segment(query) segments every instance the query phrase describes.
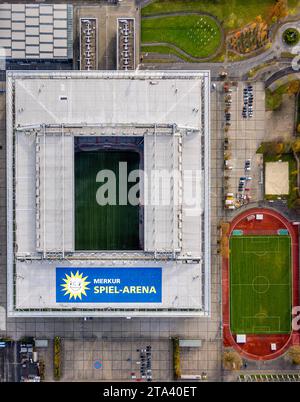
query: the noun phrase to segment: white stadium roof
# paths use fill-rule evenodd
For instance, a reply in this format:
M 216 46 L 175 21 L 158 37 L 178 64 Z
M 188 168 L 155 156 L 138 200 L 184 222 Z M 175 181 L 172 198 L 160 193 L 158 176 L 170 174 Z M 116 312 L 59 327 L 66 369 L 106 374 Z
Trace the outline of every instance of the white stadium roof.
M 8 314 L 16 316 L 79 316 L 94 315 L 101 316 L 168 315 L 181 316 L 200 315 L 207 316 L 210 312 L 210 222 L 209 177 L 210 144 L 209 121 L 209 100 L 210 80 L 209 73 L 204 71 L 140 72 L 8 72 L 7 81 L 8 252 Z M 74 248 L 74 136 L 112 136 L 144 136 L 144 169 L 149 178 L 154 170 L 162 171 L 162 182 L 165 186 L 170 172 L 179 170 L 179 175 L 172 183 L 170 205 L 144 205 L 144 250 L 136 252 L 78 252 Z M 65 303 L 57 298 L 56 281 L 57 267 L 79 269 L 117 268 L 129 270 L 133 268 L 162 268 L 161 300 L 157 302 L 98 302 Z M 192 190 L 197 185 L 202 189 L 196 209 L 185 202 L 184 195 Z M 152 196 L 158 191 L 151 181 L 145 182 L 143 193 Z M 200 176 L 194 176 L 192 172 L 201 172 Z

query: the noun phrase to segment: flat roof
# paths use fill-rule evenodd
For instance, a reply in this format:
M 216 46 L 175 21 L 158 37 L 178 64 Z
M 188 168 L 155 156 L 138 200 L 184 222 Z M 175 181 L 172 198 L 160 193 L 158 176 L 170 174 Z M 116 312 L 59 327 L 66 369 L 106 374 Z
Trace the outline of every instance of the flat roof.
M 189 71 L 166 73 L 153 72 L 149 73 L 139 71 L 132 74 L 124 72 L 107 72 L 99 73 L 90 71 L 88 77 L 82 72 L 40 73 L 35 76 L 31 73 L 25 74 L 15 83 L 16 93 L 16 124 L 23 126 L 33 125 L 37 123 L 37 115 L 39 123 L 48 124 L 138 124 L 176 124 L 181 127 L 201 128 L 201 98 L 202 88 L 209 76 L 208 73 L 201 72 L 193 73 Z M 61 96 L 66 96 L 67 100 L 62 100 Z M 13 77 L 18 78 L 17 72 Z
M 51 59 L 71 59 L 73 52 L 73 37 L 72 33 L 73 15 L 73 5 L 65 5 L 57 10 L 56 5 L 46 4 L 0 4 L 0 44 L 4 47 L 7 59 L 24 59 L 29 58 L 42 59 L 46 58 Z M 27 45 L 31 45 L 33 37 L 37 42 L 37 51 L 33 52 Z M 58 36 L 65 39 L 58 42 L 54 39 Z M 53 31 L 54 27 L 59 29 Z M 22 49 L 24 51 L 13 51 Z M 64 48 L 64 51 L 59 50 Z

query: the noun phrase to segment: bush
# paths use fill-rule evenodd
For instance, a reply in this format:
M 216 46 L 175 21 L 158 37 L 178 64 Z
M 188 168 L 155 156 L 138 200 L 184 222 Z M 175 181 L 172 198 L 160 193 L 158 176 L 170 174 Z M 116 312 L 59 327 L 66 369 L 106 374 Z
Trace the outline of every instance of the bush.
M 45 364 L 43 360 L 40 360 L 39 363 L 39 374 L 41 381 L 44 381 L 45 379 Z
M 298 365 L 300 364 L 300 346 L 296 345 L 290 348 L 288 354 L 293 364 Z
M 290 46 L 294 46 L 299 42 L 300 38 L 300 34 L 298 30 L 294 28 L 289 28 L 285 30 L 283 34 L 283 39 L 286 44 Z
M 292 150 L 297 153 L 298 152 L 300 152 L 300 138 L 296 139 L 292 144 Z
M 283 143 L 280 141 L 275 141 L 273 142 L 265 142 L 261 143 L 260 147 L 258 148 L 257 153 L 261 153 L 268 156 L 274 156 L 280 155 L 287 150 L 286 149 L 285 143 Z
M 227 351 L 229 352 L 224 352 L 223 357 L 223 364 L 225 369 L 230 370 L 240 370 L 242 366 L 242 359 L 238 353 L 234 351 Z
M 174 379 L 176 380 L 181 378 L 180 356 L 179 340 L 178 338 L 174 338 L 172 339 L 173 343 L 173 361 Z
M 272 8 L 271 14 L 272 20 L 274 17 L 278 20 L 285 18 L 288 14 L 288 5 L 287 0 L 276 0 L 276 1 L 273 7 Z
M 54 378 L 55 380 L 59 380 L 61 376 L 61 338 L 57 336 L 54 339 Z

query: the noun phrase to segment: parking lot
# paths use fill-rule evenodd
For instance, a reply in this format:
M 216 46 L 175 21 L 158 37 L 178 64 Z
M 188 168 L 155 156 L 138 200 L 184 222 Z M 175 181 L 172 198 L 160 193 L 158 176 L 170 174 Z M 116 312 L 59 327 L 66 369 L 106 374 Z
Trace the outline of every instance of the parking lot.
M 243 117 L 244 98 L 244 90 L 247 86 L 246 83 L 240 82 L 235 86 L 230 86 L 231 90 L 230 94 L 232 102 L 230 108 L 230 124 L 228 131 L 224 134 L 224 138 L 228 137 L 228 144 L 224 153 L 224 158 L 228 160 L 223 162 L 228 166 L 224 173 L 224 196 L 228 193 L 232 193 L 237 201 L 240 196 L 240 199 L 245 198 L 241 203 L 255 202 L 263 199 L 263 165 L 262 156 L 256 152 L 265 135 L 265 91 L 263 83 L 253 83 L 253 114 L 251 118 L 247 112 L 245 117 Z M 220 98 L 220 102 L 223 102 L 223 110 L 226 107 L 224 99 L 225 93 Z M 246 160 L 248 165 L 248 170 L 245 169 Z M 239 186 L 240 182 L 244 182 L 243 184 Z M 224 126 L 225 124 L 225 114 L 224 116 Z M 241 178 L 251 179 L 247 180 Z
M 168 380 L 172 379 L 171 342 L 169 339 L 162 341 L 147 339 L 140 340 L 134 339 L 116 339 L 112 340 L 64 340 L 64 356 L 63 381 L 88 381 L 107 380 L 136 381 L 159 380 Z M 143 352 L 147 346 L 151 346 L 151 351 L 148 355 L 149 359 L 145 359 L 145 367 L 149 360 L 148 367 L 148 373 L 142 374 L 141 350 Z M 147 353 L 142 353 L 143 358 Z

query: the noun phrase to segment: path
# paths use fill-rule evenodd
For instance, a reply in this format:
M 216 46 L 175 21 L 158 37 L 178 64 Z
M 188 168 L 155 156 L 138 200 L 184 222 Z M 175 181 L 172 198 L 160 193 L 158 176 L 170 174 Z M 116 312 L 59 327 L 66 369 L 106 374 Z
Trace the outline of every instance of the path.
M 290 26 L 299 26 L 300 21 L 292 22 L 288 21 L 281 24 L 281 25 L 277 30 L 270 49 L 268 49 L 263 53 L 247 59 L 236 62 L 217 62 L 219 63 L 208 62 L 192 63 L 182 62 L 164 63 L 164 69 L 178 69 L 195 70 L 199 69 L 206 70 L 210 70 L 212 78 L 214 79 L 218 78 L 221 71 L 225 70 L 232 79 L 245 79 L 249 71 L 255 67 L 273 59 L 277 61 L 282 53 L 287 51 L 286 44 L 283 43 L 282 38 L 282 32 Z M 154 69 L 161 68 L 161 64 L 157 63 L 143 63 L 141 68 Z M 289 74 L 289 71 L 285 72 Z

